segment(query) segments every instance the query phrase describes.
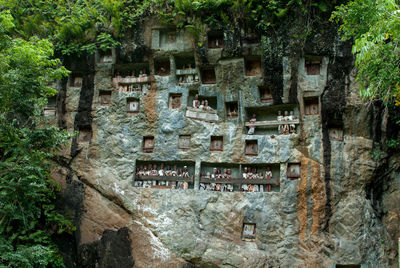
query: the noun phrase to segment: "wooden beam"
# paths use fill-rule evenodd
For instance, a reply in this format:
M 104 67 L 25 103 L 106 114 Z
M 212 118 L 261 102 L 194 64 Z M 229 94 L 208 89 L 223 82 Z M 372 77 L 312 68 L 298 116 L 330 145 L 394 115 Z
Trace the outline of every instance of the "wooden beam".
M 300 123 L 298 118 L 294 120 L 288 121 L 279 121 L 275 120 L 269 121 L 265 121 L 247 122 L 246 121 L 245 126 L 265 126 L 276 126 L 283 125 L 298 124 Z
M 193 182 L 194 178 L 193 176 L 189 177 L 190 178 L 185 178 L 178 176 L 148 176 L 136 175 L 135 177 L 135 181 L 168 181 L 189 182 Z
M 242 179 L 238 178 L 226 179 L 210 179 L 206 178 L 202 177 L 204 178 L 200 178 L 200 183 L 210 183 L 229 184 L 251 184 L 264 185 L 268 184 L 279 185 L 279 180 L 278 178 L 266 179 Z

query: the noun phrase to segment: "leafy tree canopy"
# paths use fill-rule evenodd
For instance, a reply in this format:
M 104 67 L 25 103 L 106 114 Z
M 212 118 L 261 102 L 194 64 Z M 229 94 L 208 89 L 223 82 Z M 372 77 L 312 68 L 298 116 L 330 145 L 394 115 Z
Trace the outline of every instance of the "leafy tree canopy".
M 339 29 L 342 34 L 344 40 L 354 39 L 353 53 L 356 54 L 356 66 L 358 69 L 357 79 L 361 87 L 361 95 L 366 99 L 380 98 L 387 104 L 395 102 L 398 107 L 400 104 L 400 70 L 399 65 L 400 45 L 400 5 L 398 0 L 353 0 L 346 4 L 339 6 L 333 14 L 331 19 L 341 24 Z
M 52 234 L 72 230 L 71 223 L 56 212 L 53 204 L 57 187 L 50 179 L 51 157 L 56 150 L 67 141 L 68 135 L 55 127 L 50 127 L 41 115 L 41 110 L 46 103 L 47 97 L 55 94 L 55 90 L 48 86 L 50 82 L 67 74 L 66 68 L 59 67 L 60 61 L 53 58 L 53 51 L 52 44 L 46 40 L 41 40 L 35 37 L 27 41 L 21 38 L 13 38 L 10 34 L 14 28 L 14 22 L 12 16 L 7 12 L 0 12 L 0 167 L 0 266 L 17 267 L 46 267 L 50 264 L 54 267 L 63 267 L 63 261 L 51 239 Z

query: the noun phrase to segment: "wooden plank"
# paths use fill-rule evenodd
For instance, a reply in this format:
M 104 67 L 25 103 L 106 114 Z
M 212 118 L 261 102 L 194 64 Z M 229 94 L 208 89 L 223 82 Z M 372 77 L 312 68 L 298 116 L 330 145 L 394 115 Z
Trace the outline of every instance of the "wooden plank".
M 299 119 L 294 119 L 296 120 L 286 121 L 279 121 L 275 120 L 271 121 L 265 121 L 247 122 L 245 124 L 245 126 L 276 126 L 283 125 L 296 124 L 300 124 Z
M 264 185 L 268 184 L 279 185 L 279 180 L 274 178 L 270 179 L 241 179 L 237 178 L 227 179 L 216 179 L 200 178 L 200 182 L 203 183 L 211 183 L 230 184 L 253 184 Z
M 136 175 L 135 180 L 136 181 L 170 181 L 189 182 L 193 182 L 193 176 L 189 177 L 190 178 L 185 178 L 177 176 L 146 176 Z

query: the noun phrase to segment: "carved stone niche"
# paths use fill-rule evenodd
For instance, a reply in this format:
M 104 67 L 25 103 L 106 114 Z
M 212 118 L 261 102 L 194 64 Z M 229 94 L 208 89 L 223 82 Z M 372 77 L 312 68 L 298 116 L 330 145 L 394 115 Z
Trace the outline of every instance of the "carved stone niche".
M 113 59 L 112 54 L 108 54 L 104 55 L 101 55 L 100 58 L 100 63 L 112 63 L 113 61 Z
M 339 141 L 343 141 L 343 129 L 337 128 L 329 128 L 328 133 L 329 131 L 329 136 L 330 140 Z
M 210 149 L 212 151 L 223 151 L 223 136 L 211 136 Z
M 215 71 L 213 67 L 205 67 L 207 68 L 202 68 L 201 71 L 202 84 L 216 84 L 216 78 Z
M 245 223 L 243 224 L 242 235 L 242 240 L 247 241 L 254 241 L 256 237 L 256 224 L 254 223 Z
M 146 137 L 144 137 L 143 140 L 143 152 L 148 153 L 152 153 L 154 150 L 154 137 L 150 136 Z
M 90 127 L 82 127 L 78 129 L 80 130 L 79 131 L 78 142 L 89 142 L 91 140 L 92 132 Z
M 133 98 L 128 98 L 127 101 L 127 112 L 130 113 L 139 113 L 140 109 L 140 103 L 139 99 Z
M 226 113 L 228 118 L 237 118 L 238 116 L 239 111 L 238 108 L 238 102 L 226 102 Z
M 57 100 L 56 102 L 57 96 L 51 96 L 49 97 L 48 98 L 48 102 L 46 106 L 44 107 L 43 111 L 43 115 L 46 117 L 54 117 L 56 114 L 56 106 Z
M 208 48 L 213 49 L 219 48 L 223 48 L 224 42 L 223 32 L 215 33 L 212 32 L 208 34 Z
M 172 109 L 178 109 L 182 106 L 181 105 L 182 94 L 170 94 L 169 99 L 169 108 Z
M 110 105 L 111 101 L 111 91 L 100 91 L 99 94 L 99 101 L 100 105 L 105 106 L 106 106 Z
M 189 150 L 190 148 L 190 142 L 191 136 L 189 135 L 181 135 L 179 136 L 178 145 L 178 149 L 185 151 Z
M 260 36 L 254 35 L 250 36 L 248 36 L 242 39 L 243 46 L 255 46 L 260 44 Z
M 309 75 L 320 75 L 320 72 L 322 63 L 322 59 L 307 59 L 305 60 L 305 64 L 306 74 Z
M 336 264 L 335 267 L 338 268 L 359 268 L 362 266 L 359 264 Z
M 246 76 L 260 76 L 262 75 L 261 66 L 261 60 L 259 59 L 246 59 L 245 62 L 245 70 Z
M 319 113 L 319 102 L 318 97 L 312 97 L 314 98 L 310 98 L 304 99 L 305 113 L 305 115 L 318 115 Z
M 43 116 L 48 117 L 54 117 L 56 115 L 56 111 L 55 107 L 50 106 L 46 106 L 43 111 Z
M 71 78 L 70 85 L 71 87 L 75 87 L 79 88 L 82 87 L 83 78 L 82 77 L 77 75 L 73 75 Z
M 160 32 L 159 45 L 161 48 L 170 47 L 170 46 L 175 44 L 176 42 L 176 32 L 172 30 L 161 30 Z
M 273 98 L 271 93 L 270 88 L 264 86 L 260 86 L 259 88 L 259 92 L 260 100 L 262 103 L 271 103 L 273 102 Z
M 155 64 L 154 62 L 155 68 L 155 74 L 161 76 L 169 76 L 170 74 L 170 63 L 169 59 L 161 59 L 159 60 L 155 60 Z
M 295 180 L 300 179 L 301 175 L 301 164 L 299 163 L 289 163 L 287 169 L 287 178 L 291 180 Z
M 245 154 L 248 155 L 253 156 L 258 155 L 258 141 L 256 140 L 246 140 L 245 145 Z

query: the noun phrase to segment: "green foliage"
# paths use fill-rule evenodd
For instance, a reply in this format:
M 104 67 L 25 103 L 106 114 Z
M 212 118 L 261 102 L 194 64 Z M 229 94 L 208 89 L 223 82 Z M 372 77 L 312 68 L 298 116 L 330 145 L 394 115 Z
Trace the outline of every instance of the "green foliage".
M 46 121 L 41 115 L 41 109 L 46 103 L 46 97 L 54 95 L 56 91 L 47 85 L 55 79 L 60 79 L 68 73 L 65 68 L 60 67 L 60 60 L 52 59 L 53 53 L 52 44 L 46 40 L 41 40 L 36 37 L 28 41 L 21 38 L 12 38 L 10 34 L 15 24 L 9 12 L 0 12 L 0 170 L 0 265 L 11 267 L 63 267 L 62 260 L 51 240 L 51 235 L 60 232 L 73 230 L 71 223 L 55 211 L 53 204 L 57 187 L 50 179 L 51 159 L 55 151 L 65 144 L 69 136 L 55 127 L 47 126 Z
M 344 40 L 354 39 L 353 53 L 356 54 L 356 66 L 358 69 L 357 79 L 361 87 L 361 96 L 365 99 L 381 98 L 387 104 L 394 101 L 400 106 L 400 79 L 399 56 L 400 50 L 399 46 L 400 26 L 400 15 L 398 12 L 400 6 L 398 2 L 394 0 L 355 0 L 343 5 L 339 6 L 333 14 L 331 19 L 340 23 L 340 31 L 343 35 Z
M 143 12 L 147 9 L 148 5 L 144 5 L 138 0 L 134 1 L 104 0 L 93 0 L 89 1 L 75 0 L 71 1 L 67 0 L 54 1 L 48 0 L 31 0 L 27 1 L 9 0 L 0 0 L 0 10 L 10 10 L 16 21 L 16 32 L 26 39 L 34 35 L 43 38 L 49 38 L 55 46 L 55 49 L 67 55 L 85 52 L 93 53 L 93 47 L 99 46 L 100 49 L 104 50 L 119 44 L 118 40 L 136 24 L 138 20 L 143 19 Z
M 354 39 L 353 52 L 356 56 L 356 67 L 358 68 L 357 79 L 361 87 L 360 92 L 361 96 L 366 100 L 381 99 L 391 109 L 392 106 L 400 106 L 400 61 L 399 57 L 400 53 L 400 12 L 400 5 L 399 1 L 393 0 L 354 0 L 343 5 L 339 6 L 330 19 L 341 24 L 339 30 L 342 34 L 344 40 Z M 397 137 L 388 140 L 387 146 L 395 150 L 400 148 L 400 141 Z M 400 126 L 400 121 L 395 114 L 394 119 L 396 124 Z

